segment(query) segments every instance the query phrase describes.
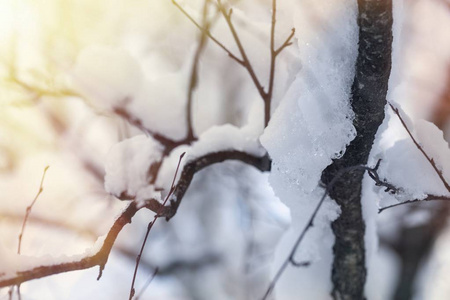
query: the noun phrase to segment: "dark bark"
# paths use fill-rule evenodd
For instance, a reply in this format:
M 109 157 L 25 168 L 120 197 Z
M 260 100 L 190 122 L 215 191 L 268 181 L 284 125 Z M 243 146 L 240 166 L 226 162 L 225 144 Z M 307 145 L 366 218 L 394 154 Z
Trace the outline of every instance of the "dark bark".
M 384 110 L 391 66 L 392 22 L 392 0 L 358 0 L 359 47 L 354 80 L 352 87 L 351 105 L 355 115 L 353 122 L 357 135 L 347 148 L 345 154 L 340 159 L 336 159 L 322 174 L 322 180 L 324 184 L 328 184 L 339 170 L 350 166 L 366 164 L 372 147 L 375 135 L 384 118 Z M 336 299 L 364 299 L 364 287 L 366 278 L 364 237 L 365 231 L 365 225 L 361 209 L 361 189 L 364 170 L 356 170 L 341 177 L 331 190 L 329 195 L 341 206 L 341 214 L 337 220 L 333 222 L 332 227 L 336 240 L 333 248 L 334 258 L 332 272 L 333 291 L 332 296 Z

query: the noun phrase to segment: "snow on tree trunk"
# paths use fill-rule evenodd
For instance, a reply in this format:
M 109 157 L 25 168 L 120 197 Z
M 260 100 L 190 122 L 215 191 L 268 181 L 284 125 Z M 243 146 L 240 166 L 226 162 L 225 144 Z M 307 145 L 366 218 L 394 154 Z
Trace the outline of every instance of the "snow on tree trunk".
M 355 76 L 352 88 L 352 95 L 351 104 L 355 115 L 353 123 L 356 129 L 357 135 L 347 148 L 345 154 L 340 159 L 336 159 L 322 174 L 322 180 L 325 184 L 329 183 L 339 169 L 360 164 L 366 164 L 371 150 L 375 135 L 384 118 L 384 110 L 391 66 L 392 34 L 392 2 L 388 0 L 358 0 L 359 45 Z M 364 234 L 366 230 L 361 208 L 361 190 L 364 171 L 356 170 L 342 176 L 329 194 L 341 206 L 341 216 L 331 224 L 336 240 L 333 248 L 334 256 L 332 271 L 333 290 L 332 294 L 335 299 L 363 299 L 366 276 Z

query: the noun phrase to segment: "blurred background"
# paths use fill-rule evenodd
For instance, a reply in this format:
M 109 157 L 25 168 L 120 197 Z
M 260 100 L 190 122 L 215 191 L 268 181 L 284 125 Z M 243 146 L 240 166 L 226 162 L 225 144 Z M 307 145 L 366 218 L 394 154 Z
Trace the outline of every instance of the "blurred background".
M 104 191 L 104 166 L 109 149 L 116 143 L 141 133 L 136 128 L 97 105 L 95 99 L 85 98 L 77 92 L 71 80 L 78 55 L 87 47 L 99 45 L 124 49 L 139 63 L 146 78 L 157 82 L 163 77 L 167 84 L 165 90 L 179 90 L 183 95 L 187 84 L 186 65 L 191 62 L 198 36 L 197 30 L 169 0 L 0 0 L 0 246 L 15 250 L 25 211 L 37 192 L 44 168 L 50 166 L 44 182 L 44 189 L 32 211 L 23 240 L 22 254 L 32 256 L 67 256 L 82 253 L 107 231 L 125 205 Z M 187 195 L 185 211 L 171 223 L 160 222 L 152 234 L 136 287 L 139 292 L 158 266 L 162 269 L 140 299 L 255 299 L 255 292 L 267 283 L 276 243 L 289 224 L 287 209 L 280 204 L 275 209 L 268 204 L 276 198 L 267 186 L 267 176 L 238 165 L 226 165 L 200 173 Z M 448 225 L 450 207 L 447 203 L 433 202 L 397 207 L 379 216 L 379 250 L 374 259 L 376 267 L 370 274 L 367 287 L 368 299 L 448 299 L 450 292 L 450 233 Z M 396 19 L 394 73 L 402 84 L 402 99 L 397 100 L 412 117 L 428 119 L 442 129 L 445 139 L 450 142 L 450 34 L 450 2 L 446 0 L 405 0 L 394 2 L 400 12 Z M 127 298 L 137 253 L 152 213 L 142 211 L 120 235 L 100 281 L 96 281 L 97 268 L 54 276 L 22 284 L 22 299 L 122 299 Z M 227 57 L 220 48 L 211 45 L 206 48 L 200 71 L 193 126 L 198 134 L 215 125 L 230 123 L 240 127 L 246 124 L 250 108 L 259 96 L 242 68 Z M 270 25 L 270 0 L 237 0 L 229 2 L 236 8 L 235 21 L 255 62 L 256 69 L 261 75 L 268 66 L 260 52 L 265 53 Z M 300 67 L 293 48 L 282 60 L 274 100 L 277 104 L 285 93 L 283 82 Z M 295 1 L 279 1 L 279 40 L 291 30 L 293 16 L 288 12 Z M 236 49 L 223 21 L 216 17 L 214 31 L 232 50 Z M 194 18 L 200 19 L 203 0 L 179 1 Z M 280 294 L 279 299 L 301 299 L 301 295 Z M 8 299 L 8 288 L 0 289 L 0 299 Z M 311 20 L 320 23 L 324 20 L 315 17 L 319 12 L 311 10 Z M 230 193 L 216 193 L 222 190 L 234 190 Z M 238 184 L 229 178 L 239 178 Z

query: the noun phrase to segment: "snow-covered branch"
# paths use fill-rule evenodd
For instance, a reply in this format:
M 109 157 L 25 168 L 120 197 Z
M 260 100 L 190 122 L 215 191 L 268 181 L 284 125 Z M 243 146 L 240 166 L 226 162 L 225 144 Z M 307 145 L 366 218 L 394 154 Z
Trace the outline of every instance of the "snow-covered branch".
M 156 200 L 152 199 L 147 202 L 141 207 L 135 201 L 131 202 L 116 220 L 106 236 L 100 249 L 94 254 L 72 261 L 37 266 L 26 270 L 17 271 L 15 275 L 4 277 L 0 276 L 0 287 L 20 284 L 27 281 L 66 272 L 91 268 L 98 265 L 100 268 L 98 279 L 100 278 L 116 239 L 123 228 L 126 224 L 131 223 L 133 217 L 142 208 L 146 208 L 154 212 L 159 213 L 158 217 L 164 217 L 168 220 L 175 216 L 178 208 L 196 173 L 209 166 L 214 164 L 232 160 L 236 160 L 255 167 L 261 171 L 270 171 L 270 160 L 267 155 L 259 157 L 240 151 L 220 151 L 222 152 L 211 153 L 192 160 L 186 163 L 179 179 L 174 187 L 173 196 L 169 197 L 170 206 L 163 206 Z
M 76 259 L 71 262 L 70 257 L 67 262 L 58 262 L 40 265 L 28 269 L 16 271 L 14 275 L 2 274 L 0 277 L 0 287 L 20 284 L 24 282 L 57 274 L 67 272 L 86 269 L 96 266 L 100 268 L 98 279 L 99 279 L 106 264 L 110 253 L 118 235 L 125 225 L 131 222 L 132 218 L 140 209 L 135 202 L 131 202 L 116 220 L 106 236 L 99 250 L 91 255 L 88 255 L 80 259 Z

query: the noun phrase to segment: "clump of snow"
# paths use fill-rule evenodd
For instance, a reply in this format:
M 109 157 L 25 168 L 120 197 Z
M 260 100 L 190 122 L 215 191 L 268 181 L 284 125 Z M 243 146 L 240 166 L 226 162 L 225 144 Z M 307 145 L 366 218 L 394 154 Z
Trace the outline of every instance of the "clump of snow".
M 153 188 L 149 187 L 149 170 L 152 164 L 162 159 L 162 154 L 163 148 L 158 142 L 147 136 L 143 135 L 139 135 L 121 142 L 112 147 L 108 155 L 105 169 L 106 173 L 105 178 L 105 187 L 106 191 L 118 197 L 122 194 L 126 194 L 139 200 L 151 198 L 159 198 L 159 194 Z
M 429 162 L 414 143 L 412 139 L 408 136 L 407 138 L 399 140 L 391 147 L 386 149 L 377 155 L 383 159 L 378 174 L 388 182 L 401 189 L 395 196 L 399 201 L 425 198 L 427 194 L 440 195 L 447 195 L 449 194 L 440 178 Z M 402 118 L 406 123 L 409 130 L 428 156 L 433 160 L 438 169 L 442 171 L 444 177 L 448 182 L 450 179 L 450 161 L 447 159 L 450 155 L 450 150 L 446 141 L 444 140 L 442 131 L 433 124 L 424 120 L 417 120 L 414 124 L 404 112 L 400 110 Z M 381 199 L 388 200 L 389 196 L 378 187 Z
M 438 169 L 442 171 L 444 177 L 450 182 L 450 159 L 449 161 L 450 153 L 449 145 L 444 138 L 443 133 L 436 125 L 432 123 L 422 119 L 421 119 L 416 122 L 415 132 L 416 130 L 417 137 L 428 156 L 434 159 L 434 161 Z
M 0 239 L 0 255 L 1 261 L 0 274 L 0 278 L 8 277 L 14 274 L 19 266 L 19 263 L 20 255 L 17 254 L 13 252 L 9 249 L 5 247 L 5 246 Z
M 125 50 L 102 46 L 93 46 L 87 48 L 81 52 L 78 58 L 72 74 L 73 83 L 76 90 L 89 99 L 92 100 L 95 105 L 104 110 L 110 110 L 123 104 L 135 97 L 136 93 L 140 91 L 143 80 L 142 70 L 136 60 L 129 55 Z
M 352 113 L 349 102 L 351 86 L 354 76 L 354 68 L 357 55 L 358 27 L 356 23 L 357 7 L 353 1 L 330 1 L 326 2 L 306 1 L 298 5 L 294 19 L 302 68 L 288 90 L 261 138 L 262 144 L 268 151 L 273 161 L 271 174 L 269 179 L 277 197 L 291 209 L 292 227 L 278 249 L 277 265 L 281 263 L 292 246 L 292 242 L 304 228 L 324 190 L 318 186 L 322 172 L 334 159 L 340 157 L 348 144 L 356 135 L 352 122 Z M 327 200 L 322 207 L 316 220 L 314 230 L 309 231 L 296 256 L 297 261 L 306 261 L 310 260 L 314 262 L 307 270 L 294 269 L 287 271 L 285 279 L 281 278 L 277 291 L 287 296 L 308 290 L 309 294 L 305 298 L 315 299 L 327 297 L 331 287 L 330 279 L 333 237 L 329 223 L 339 215 L 339 208 L 333 201 Z
M 239 128 L 230 124 L 226 124 L 219 126 L 214 126 L 200 135 L 199 140 L 193 144 L 188 154 L 192 156 L 198 157 L 209 153 L 227 150 L 233 150 L 240 151 L 259 156 L 265 155 L 265 151 L 259 142 L 258 135 L 252 134 L 250 130 L 247 130 L 247 127 Z
M 155 76 L 150 80 L 145 77 L 138 61 L 124 50 L 97 46 L 87 48 L 80 53 L 72 72 L 72 80 L 75 90 L 91 101 L 93 105 L 103 111 L 112 112 L 118 109 L 123 110 L 134 119 L 139 121 L 144 127 L 175 139 L 182 139 L 186 133 L 186 101 L 191 61 L 187 60 L 182 66 L 182 68 L 171 73 Z
M 195 271 L 195 277 L 191 271 L 177 274 L 188 285 L 192 285 L 191 289 L 199 289 L 199 299 L 245 299 L 243 293 L 251 291 L 251 299 L 260 299 L 264 288 L 269 284 L 268 270 L 275 246 L 289 222 L 289 211 L 275 196 L 268 182 L 268 175 L 238 162 L 229 161 L 204 170 L 196 174 L 175 217 L 168 223 L 158 223 L 159 226 L 166 226 L 165 230 L 159 235 L 157 226 L 145 257 L 150 261 L 154 261 L 163 266 L 177 259 L 192 261 L 193 258 L 215 256 L 219 258 L 219 263 Z M 205 281 L 215 287 L 204 290 Z M 174 155 L 174 161 L 179 159 Z
M 345 13 L 337 27 L 331 30 L 320 37 L 315 36 L 308 40 L 302 35 L 303 29 L 299 33 L 299 47 L 304 61 L 307 61 L 288 91 L 261 139 L 264 146 L 268 149 L 276 167 L 274 171 L 284 173 L 284 179 L 295 185 L 301 182 L 301 189 L 307 192 L 312 191 L 317 185 L 324 167 L 331 163 L 331 158 L 339 157 L 347 144 L 354 138 L 355 134 L 351 120 L 352 114 L 348 101 L 351 83 L 353 79 L 354 67 L 357 51 L 357 30 L 355 20 L 356 16 L 355 11 L 347 11 L 352 5 L 348 3 L 345 5 L 339 5 L 335 13 L 339 15 Z M 297 19 L 306 19 L 300 15 Z M 303 26 L 295 26 L 301 29 Z
M 186 103 L 188 87 L 190 60 L 183 65 L 182 69 L 176 71 L 172 73 L 160 76 L 145 82 L 145 85 L 139 92 L 127 108 L 132 115 L 139 119 L 146 128 L 149 128 L 173 139 L 181 139 L 185 137 L 187 132 L 186 113 L 187 107 Z
M 107 234 L 105 234 L 103 235 L 98 237 L 93 246 L 89 248 L 86 249 L 84 255 L 87 256 L 92 256 L 96 254 L 100 251 L 103 246 L 107 236 Z
M 181 155 L 186 153 L 180 164 L 180 171 L 185 164 L 204 155 L 224 151 L 240 151 L 252 155 L 260 157 L 264 155 L 267 151 L 260 145 L 258 131 L 260 131 L 259 127 L 250 125 L 239 128 L 230 124 L 227 124 L 219 126 L 214 126 L 207 130 L 199 136 L 198 140 L 191 145 L 182 145 L 173 150 L 164 160 L 160 169 L 156 185 L 159 187 L 163 187 L 168 190 L 175 174 L 176 168 Z M 177 175 L 177 180 L 181 175 L 181 171 Z M 254 118 L 259 118 L 256 111 Z

